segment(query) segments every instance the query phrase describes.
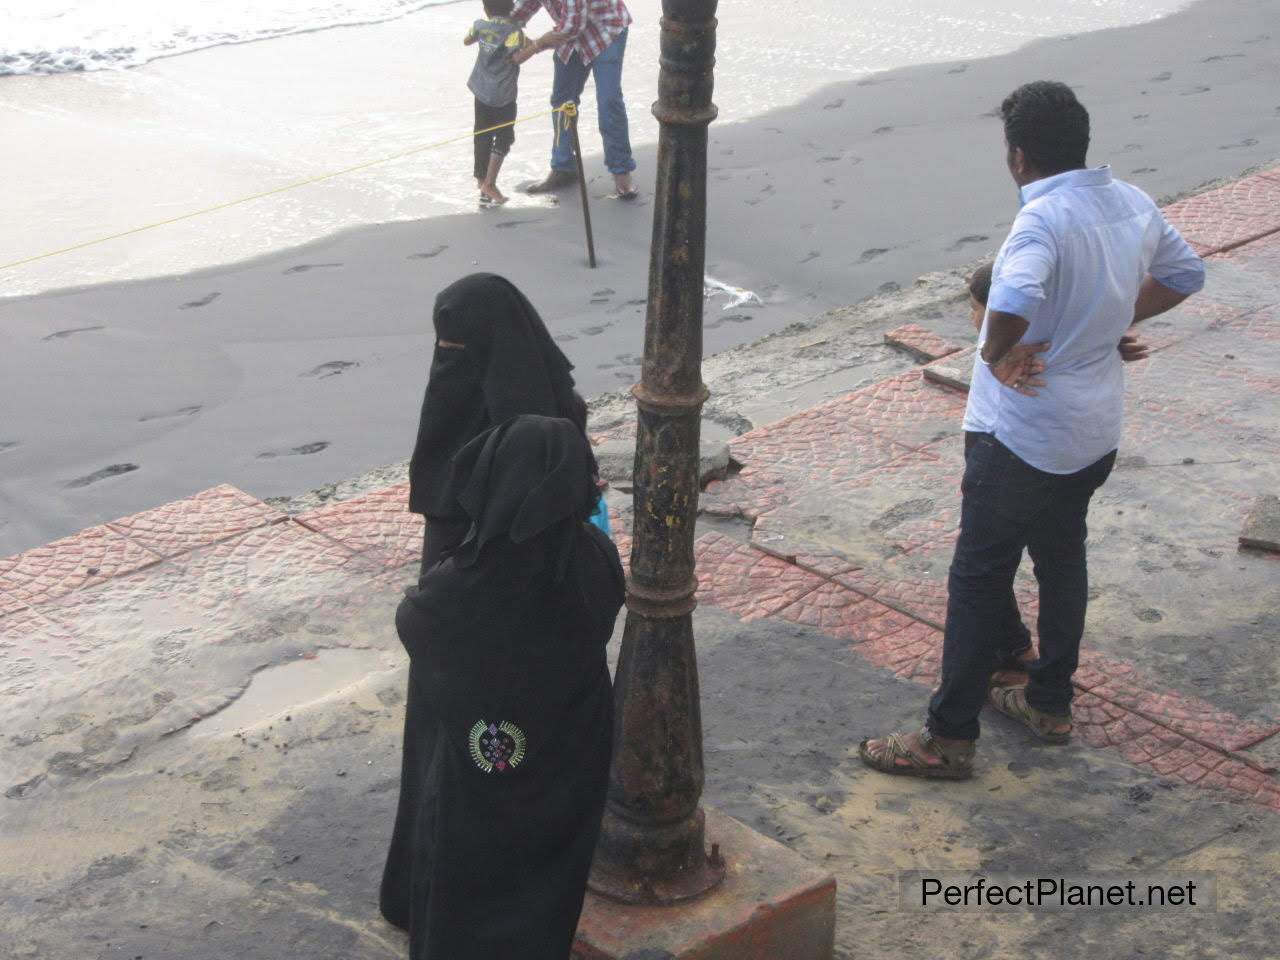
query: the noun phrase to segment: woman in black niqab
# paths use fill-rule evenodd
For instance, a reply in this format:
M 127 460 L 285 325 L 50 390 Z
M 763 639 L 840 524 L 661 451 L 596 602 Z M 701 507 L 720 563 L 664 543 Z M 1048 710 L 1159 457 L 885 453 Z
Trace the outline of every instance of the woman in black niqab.
M 464 518 L 448 490 L 449 464 L 455 453 L 481 432 L 523 413 L 577 420 L 572 365 L 552 339 L 535 308 L 509 280 L 492 274 L 473 274 L 454 283 L 437 295 L 433 318 L 437 340 L 410 467 L 409 510 L 427 517 L 422 572 L 458 541 L 466 529 Z
M 412 960 L 568 960 L 603 811 L 610 757 L 614 698 L 604 653 L 623 599 L 623 574 L 616 548 L 599 529 L 585 522 L 595 502 L 594 461 L 582 431 L 566 420 L 522 415 L 471 441 L 455 458 L 451 488 L 469 524 L 463 543 L 426 573 L 397 610 L 397 630 L 436 710 L 439 732 L 412 838 L 409 926 Z
M 490 428 L 524 413 L 569 418 L 585 433 L 584 406 L 573 390 L 572 366 L 551 337 L 536 310 L 510 281 L 492 274 L 474 274 L 449 285 L 436 298 L 433 319 L 437 340 L 410 467 L 409 510 L 427 517 L 420 573 L 424 574 L 463 539 L 470 522 L 450 486 L 451 460 L 467 443 Z M 425 774 L 435 749 L 436 719 L 432 705 L 422 694 L 422 682 L 411 665 L 407 694 L 402 776 L 397 821 L 380 891 L 380 910 L 390 923 L 407 929 L 410 891 L 410 847 Z

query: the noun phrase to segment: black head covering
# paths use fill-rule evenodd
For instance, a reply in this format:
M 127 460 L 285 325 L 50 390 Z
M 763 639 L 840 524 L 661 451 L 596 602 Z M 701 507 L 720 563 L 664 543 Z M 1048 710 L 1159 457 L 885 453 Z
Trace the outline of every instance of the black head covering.
M 471 528 L 455 555 L 459 567 L 471 566 L 489 543 L 500 537 L 521 545 L 563 524 L 567 536 L 589 516 L 596 499 L 594 476 L 596 467 L 588 442 L 579 427 L 568 420 L 523 414 L 473 439 L 454 457 L 450 487 L 452 495 L 470 521 Z M 561 554 L 557 566 L 561 572 L 568 558 Z
M 523 294 L 507 279 L 491 274 L 473 274 L 454 283 L 437 295 L 433 319 L 437 339 L 466 345 L 464 350 L 436 347 L 422 409 L 417 439 L 410 465 L 410 511 L 433 516 L 456 516 L 459 511 L 448 490 L 449 462 L 455 453 L 485 429 L 521 414 L 576 418 L 572 365 L 552 339 L 538 313 Z
M 624 597 L 624 577 L 616 547 L 600 529 L 583 521 L 592 499 L 591 460 L 587 440 L 575 424 L 563 419 L 521 415 L 476 438 L 455 457 L 453 488 L 472 525 L 468 540 L 425 573 L 397 610 L 396 623 L 424 704 L 430 704 L 433 750 L 410 822 L 397 822 L 383 895 L 384 913 L 408 929 L 413 960 L 565 960 L 571 952 L 606 797 L 612 742 L 613 698 L 605 651 Z M 423 731 L 406 726 L 406 767 L 423 762 Z

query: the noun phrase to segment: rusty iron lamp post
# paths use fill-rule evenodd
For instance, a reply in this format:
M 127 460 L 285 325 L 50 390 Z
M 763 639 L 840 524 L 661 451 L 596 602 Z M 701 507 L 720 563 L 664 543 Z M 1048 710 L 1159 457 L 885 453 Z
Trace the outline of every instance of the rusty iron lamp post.
M 717 0 L 663 0 L 659 97 L 652 110 L 660 125 L 642 379 L 633 389 L 638 411 L 634 480 L 634 536 L 627 593 L 628 612 L 617 673 L 613 763 L 606 812 L 591 878 L 591 889 L 606 897 L 633 904 L 671 904 L 696 897 L 722 882 L 725 867 L 715 846 L 708 855 L 700 798 L 704 781 L 700 695 L 691 615 L 695 605 L 694 539 L 699 489 L 700 410 L 708 395 L 701 378 L 708 124 L 717 116 L 712 97 Z

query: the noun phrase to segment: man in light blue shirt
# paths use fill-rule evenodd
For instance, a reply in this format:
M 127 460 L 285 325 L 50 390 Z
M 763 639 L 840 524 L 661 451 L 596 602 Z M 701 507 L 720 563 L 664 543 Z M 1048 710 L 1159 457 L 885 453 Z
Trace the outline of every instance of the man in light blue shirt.
M 1090 498 L 1110 474 L 1121 435 L 1124 379 L 1118 344 L 1132 324 L 1168 310 L 1204 286 L 1204 265 L 1145 192 L 1113 178 L 1108 167 L 1086 169 L 1089 115 L 1067 85 L 1042 81 L 1021 86 L 1002 104 L 1008 167 L 1020 190 L 1022 207 L 997 258 L 965 417 L 966 455 L 960 532 L 950 573 L 941 683 L 931 700 L 925 728 L 863 743 L 859 753 L 867 764 L 886 773 L 959 779 L 971 775 L 980 714 L 994 670 L 1020 668 L 1027 671 L 1026 686 L 992 686 L 989 697 L 994 706 L 1048 742 L 1066 743 L 1072 730 L 1070 707 L 1087 602 L 1086 519 Z M 1038 659 L 1013 645 L 1025 642 L 1011 587 L 1025 547 L 1031 555 L 1040 589 Z

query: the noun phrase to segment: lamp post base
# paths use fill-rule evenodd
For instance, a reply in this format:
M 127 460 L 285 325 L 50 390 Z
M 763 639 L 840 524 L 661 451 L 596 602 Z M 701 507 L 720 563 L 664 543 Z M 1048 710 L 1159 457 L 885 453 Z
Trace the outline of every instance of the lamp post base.
M 641 956 L 673 960 L 831 960 L 834 952 L 836 880 L 791 850 L 712 808 L 705 808 L 707 834 L 719 848 L 726 863 L 723 882 L 706 895 L 663 906 L 624 903 L 596 892 L 602 885 L 595 875 L 579 925 L 573 960 L 624 960 Z

